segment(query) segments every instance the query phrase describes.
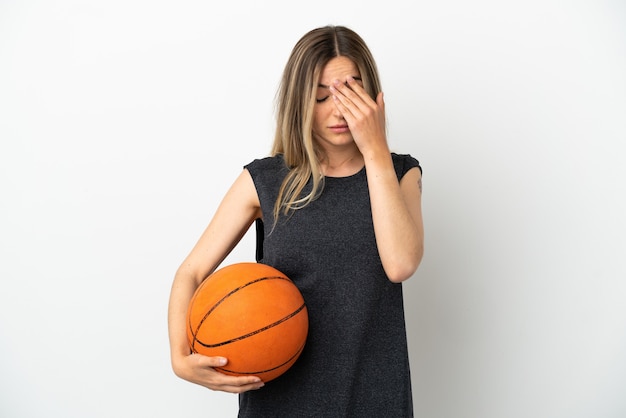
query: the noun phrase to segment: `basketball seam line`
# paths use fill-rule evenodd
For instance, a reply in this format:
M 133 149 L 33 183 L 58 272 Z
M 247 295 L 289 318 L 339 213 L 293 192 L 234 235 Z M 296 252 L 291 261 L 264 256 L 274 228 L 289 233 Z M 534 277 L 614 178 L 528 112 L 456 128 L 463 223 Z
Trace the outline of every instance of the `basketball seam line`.
M 284 322 L 293 317 L 299 313 L 305 308 L 306 304 L 302 304 L 297 310 L 275 322 L 257 330 L 232 339 L 215 344 L 206 344 L 196 339 L 195 340 L 197 343 L 207 348 L 213 348 L 232 343 L 252 336 L 260 333 L 278 325 Z
M 296 352 L 296 353 L 287 360 L 281 364 L 269 369 L 265 370 L 258 371 L 252 372 L 247 372 L 228 369 L 221 367 L 216 367 L 217 370 L 244 375 L 253 375 L 271 372 L 282 367 L 299 357 L 304 348 L 305 344 L 303 344 Z

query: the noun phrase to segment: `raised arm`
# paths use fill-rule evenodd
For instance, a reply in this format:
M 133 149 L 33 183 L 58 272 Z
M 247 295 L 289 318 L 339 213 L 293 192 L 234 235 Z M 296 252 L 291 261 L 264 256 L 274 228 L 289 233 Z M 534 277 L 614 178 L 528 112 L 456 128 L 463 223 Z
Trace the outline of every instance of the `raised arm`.
M 400 282 L 410 278 L 417 269 L 422 259 L 424 235 L 421 207 L 421 172 L 416 166 L 407 172 L 399 183 L 392 163 L 387 161 L 392 159 L 381 153 L 370 158 L 366 165 L 373 220 L 377 244 L 382 263 L 388 278 L 394 282 Z
M 355 142 L 363 156 L 366 168 L 376 241 L 383 266 L 388 278 L 395 283 L 406 280 L 417 270 L 423 255 L 424 235 L 421 205 L 421 171 L 417 168 L 410 169 L 398 183 L 386 137 L 385 122 L 385 112 L 383 94 L 379 93 L 374 102 L 356 80 L 350 77 L 344 82 L 336 79 L 331 88 L 334 101 L 347 122 Z

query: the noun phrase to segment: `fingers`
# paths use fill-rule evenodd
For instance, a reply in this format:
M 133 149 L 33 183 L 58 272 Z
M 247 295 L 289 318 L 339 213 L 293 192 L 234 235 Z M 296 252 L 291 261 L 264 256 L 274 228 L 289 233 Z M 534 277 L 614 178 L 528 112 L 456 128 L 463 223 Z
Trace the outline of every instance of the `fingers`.
M 232 393 L 241 393 L 252 390 L 256 390 L 261 388 L 265 385 L 258 377 L 250 376 L 229 376 L 220 373 L 221 376 L 219 380 L 219 384 L 217 384 L 213 387 L 210 388 L 214 390 L 219 390 Z
M 330 88 L 333 100 L 335 104 L 352 129 L 359 125 L 366 124 L 373 128 L 372 124 L 379 125 L 384 124 L 384 102 L 382 93 L 378 94 L 375 101 L 369 95 L 357 81 L 350 76 L 346 83 L 342 83 L 338 80 L 334 80 Z
M 360 84 L 353 77 L 348 77 L 346 83 L 343 83 L 338 80 L 334 80 L 330 88 L 333 100 L 335 105 L 348 124 L 354 139 L 362 152 L 370 145 L 385 141 L 385 114 L 384 101 L 382 92 L 378 94 L 374 101 L 368 94 Z
M 363 112 L 370 108 L 376 104 L 370 97 L 360 84 L 353 77 L 348 77 L 346 83 L 343 83 L 339 80 L 334 80 L 330 88 L 336 103 L 343 105 L 344 108 L 354 114 L 358 110 Z
M 260 378 L 256 376 L 233 376 L 224 374 L 219 371 L 219 367 L 225 366 L 228 362 L 226 358 L 222 357 L 209 357 L 196 354 L 189 356 L 193 359 L 194 379 L 189 379 L 212 390 L 216 390 L 234 393 L 241 393 L 246 391 L 259 389 L 265 385 Z

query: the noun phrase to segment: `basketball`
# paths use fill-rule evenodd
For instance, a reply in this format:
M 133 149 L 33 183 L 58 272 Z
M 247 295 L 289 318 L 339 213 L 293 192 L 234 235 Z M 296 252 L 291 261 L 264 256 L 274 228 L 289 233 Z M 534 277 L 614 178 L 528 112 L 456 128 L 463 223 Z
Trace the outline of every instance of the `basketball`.
M 287 276 L 273 267 L 261 263 L 246 262 L 232 264 L 217 270 L 202 282 L 193 295 L 187 311 L 187 336 L 192 352 L 208 356 L 219 356 L 228 358 L 228 364 L 215 369 L 226 374 L 240 376 L 258 376 L 264 383 L 277 378 L 293 365 L 303 350 L 308 332 L 308 312 L 303 298 L 299 290 Z

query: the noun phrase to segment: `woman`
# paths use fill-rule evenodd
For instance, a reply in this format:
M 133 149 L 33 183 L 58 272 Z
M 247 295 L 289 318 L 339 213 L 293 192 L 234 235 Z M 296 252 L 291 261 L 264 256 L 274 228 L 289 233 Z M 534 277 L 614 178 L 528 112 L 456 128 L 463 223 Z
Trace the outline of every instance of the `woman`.
M 384 102 L 375 61 L 360 36 L 346 27 L 328 26 L 311 30 L 297 42 L 287 62 L 277 97 L 277 126 L 272 155 L 247 164 L 224 198 L 204 233 L 176 273 L 171 293 L 169 315 L 172 366 L 177 376 L 208 388 L 240 394 L 240 417 L 412 417 L 411 388 L 401 282 L 413 276 L 423 256 L 423 226 L 421 208 L 421 166 L 412 156 L 391 153 L 386 138 Z M 309 336 L 300 358 L 285 374 L 265 384 L 256 377 L 229 377 L 213 369 L 226 364 L 226 358 L 201 356 L 190 352 L 184 324 L 187 306 L 197 286 L 221 264 L 256 219 L 264 222 L 262 261 L 282 271 L 295 282 L 303 294 L 309 314 Z

